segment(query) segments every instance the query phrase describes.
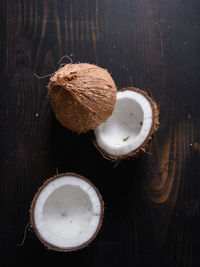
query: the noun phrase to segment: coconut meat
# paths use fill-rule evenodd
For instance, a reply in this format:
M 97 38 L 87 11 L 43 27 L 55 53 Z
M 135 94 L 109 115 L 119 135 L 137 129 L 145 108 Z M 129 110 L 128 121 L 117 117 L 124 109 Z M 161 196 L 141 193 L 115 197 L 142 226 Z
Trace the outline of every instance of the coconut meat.
M 148 136 L 150 132 L 152 124 L 153 118 L 153 114 L 151 105 L 146 97 L 140 93 L 134 91 L 128 90 L 123 91 L 118 91 L 117 96 L 116 104 L 112 114 L 106 122 L 96 128 L 94 131 L 97 143 L 103 150 L 109 154 L 119 156 L 127 154 L 137 149 L 145 140 Z
M 95 189 L 86 181 L 80 178 L 72 176 L 65 176 L 53 180 L 46 185 L 40 193 L 35 204 L 34 215 L 35 225 L 40 236 L 47 242 L 57 247 L 64 248 L 72 248 L 80 246 L 92 238 L 96 231 L 99 225 L 101 214 L 101 203 L 98 195 Z

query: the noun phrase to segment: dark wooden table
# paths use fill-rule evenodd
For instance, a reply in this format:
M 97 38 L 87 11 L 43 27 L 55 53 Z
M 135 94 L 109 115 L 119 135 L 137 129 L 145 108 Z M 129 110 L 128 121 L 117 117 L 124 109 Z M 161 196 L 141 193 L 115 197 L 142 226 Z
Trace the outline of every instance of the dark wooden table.
M 193 267 L 200 266 L 200 82 L 200 0 L 48 0 L 2 0 L 0 4 L 1 19 L 0 44 L 1 57 L 0 64 L 0 123 L 1 165 L 0 196 L 0 214 L 1 266 L 37 266 L 40 262 L 45 266 L 58 265 L 62 262 L 67 266 L 115 266 L 160 266 Z M 59 67 L 58 60 L 66 54 L 74 61 L 94 63 L 109 70 L 118 88 L 130 86 L 146 89 L 160 105 L 160 128 L 148 153 L 144 154 L 137 159 L 121 162 L 117 166 L 103 158 L 91 143 L 90 134 L 77 136 L 61 126 L 56 120 L 51 110 L 47 96 L 47 85 L 49 78 L 37 79 L 34 74 L 42 76 L 52 73 Z M 57 173 L 69 171 L 79 173 L 90 179 L 99 189 L 104 199 L 106 208 L 103 225 L 99 234 L 89 247 L 77 252 L 69 253 L 57 253 L 44 248 L 32 231 L 28 230 L 24 244 L 19 246 L 23 238 L 25 228 L 29 220 L 29 209 L 32 198 L 40 185 L 48 178 Z M 66 57 L 61 63 L 70 62 Z

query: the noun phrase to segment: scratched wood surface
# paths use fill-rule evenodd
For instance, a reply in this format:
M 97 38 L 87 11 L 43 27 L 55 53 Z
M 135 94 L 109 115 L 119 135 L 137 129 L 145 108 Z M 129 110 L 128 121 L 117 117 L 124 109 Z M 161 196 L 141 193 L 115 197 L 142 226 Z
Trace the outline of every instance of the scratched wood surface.
M 200 266 L 199 254 L 200 250 L 200 107 L 200 0 L 194 0 L 72 0 L 35 0 L 1 0 L 0 5 L 1 33 L 0 42 L 0 121 L 1 167 L 0 190 L 0 220 L 1 260 L 2 266 L 35 266 L 40 262 L 46 265 L 64 263 L 76 266 L 179 266 L 183 267 Z M 118 88 L 134 85 L 139 88 L 146 89 L 160 105 L 160 128 L 148 152 L 136 159 L 119 163 L 117 166 L 103 158 L 99 152 L 92 146 L 90 134 L 77 136 L 62 127 L 55 119 L 49 104 L 46 87 L 49 78 L 37 79 L 33 73 L 43 76 L 53 72 L 59 67 L 58 60 L 66 54 L 75 62 L 85 62 L 94 63 L 109 70 Z M 87 177 L 99 188 L 105 202 L 105 216 L 100 233 L 89 247 L 74 253 L 56 253 L 45 249 L 38 240 L 32 231 L 28 230 L 24 244 L 20 246 L 29 217 L 29 207 L 34 194 L 43 181 L 58 172 L 74 171 Z M 67 58 L 62 63 L 70 62 Z

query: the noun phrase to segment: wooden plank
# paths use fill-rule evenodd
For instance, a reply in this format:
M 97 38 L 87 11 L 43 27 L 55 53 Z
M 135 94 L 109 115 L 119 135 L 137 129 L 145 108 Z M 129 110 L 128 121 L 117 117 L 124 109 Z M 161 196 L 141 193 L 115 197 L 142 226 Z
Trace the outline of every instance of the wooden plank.
M 2 248 L 4 266 L 16 264 L 34 266 L 40 260 L 43 264 L 56 263 L 61 260 L 84 266 L 179 266 L 199 266 L 200 229 L 199 231 L 200 199 L 199 134 L 200 130 L 199 113 L 199 92 L 200 84 L 199 79 L 200 57 L 199 53 L 200 37 L 200 5 L 198 0 L 163 1 L 159 0 L 108 0 L 90 0 L 48 1 L 5 0 L 1 2 L 0 85 L 0 112 L 1 174 L 0 201 Z M 54 117 L 49 104 L 46 86 L 50 77 L 37 79 L 34 74 L 44 76 L 53 73 L 59 66 L 58 61 L 65 55 L 69 56 L 73 62 L 87 62 L 96 64 L 108 69 L 119 88 L 133 85 L 148 91 L 160 105 L 160 128 L 149 151 L 137 159 L 115 165 L 103 158 L 93 146 L 90 134 L 77 136 L 61 126 Z M 89 247 L 76 253 L 62 254 L 45 250 L 32 232 L 28 231 L 25 242 L 21 247 L 17 245 L 23 238 L 24 231 L 29 219 L 29 207 L 34 194 L 43 181 L 58 172 L 74 171 L 87 177 L 96 184 L 103 196 L 106 208 L 103 226 L 98 236 Z M 64 58 L 61 63 L 66 63 L 71 60 Z

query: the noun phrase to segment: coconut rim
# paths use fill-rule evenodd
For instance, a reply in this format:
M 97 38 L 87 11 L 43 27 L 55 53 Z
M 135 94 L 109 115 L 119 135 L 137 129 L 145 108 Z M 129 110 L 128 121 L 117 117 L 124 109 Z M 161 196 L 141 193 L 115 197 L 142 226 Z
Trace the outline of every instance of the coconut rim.
M 138 93 L 142 95 L 146 98 L 150 105 L 152 109 L 152 124 L 149 133 L 140 146 L 139 146 L 134 150 L 130 152 L 123 155 L 117 155 L 111 154 L 105 151 L 97 142 L 96 137 L 94 131 L 93 132 L 93 143 L 95 147 L 99 150 L 103 157 L 112 161 L 117 162 L 115 161 L 120 161 L 126 159 L 130 159 L 130 158 L 138 156 L 143 150 L 144 153 L 146 149 L 149 145 L 150 144 L 153 137 L 157 131 L 159 126 L 159 109 L 157 104 L 154 99 L 147 94 L 147 92 L 138 88 L 132 87 L 126 87 L 128 88 L 123 88 L 118 90 L 117 92 L 132 91 Z
M 30 227 L 32 227 L 35 233 L 38 238 L 43 244 L 48 249 L 61 252 L 66 252 L 75 251 L 81 249 L 85 247 L 94 240 L 98 233 L 102 225 L 104 213 L 104 202 L 101 195 L 98 190 L 96 186 L 89 180 L 83 176 L 72 172 L 68 172 L 66 173 L 58 174 L 48 179 L 40 186 L 38 190 L 35 194 L 33 199 L 31 203 L 30 211 Z M 101 207 L 100 211 L 99 220 L 96 230 L 89 240 L 85 242 L 78 246 L 72 247 L 59 247 L 54 245 L 50 243 L 45 239 L 43 237 L 40 233 L 35 222 L 35 218 L 34 213 L 35 205 L 40 194 L 45 187 L 54 180 L 58 179 L 62 177 L 66 177 L 67 176 L 72 176 L 83 180 L 87 182 L 95 191 L 99 199 Z

